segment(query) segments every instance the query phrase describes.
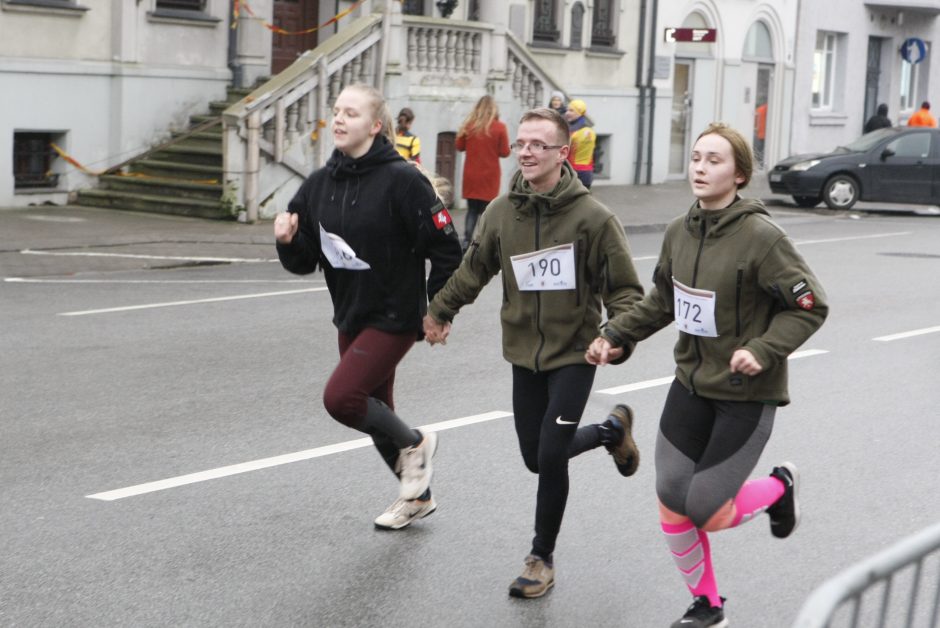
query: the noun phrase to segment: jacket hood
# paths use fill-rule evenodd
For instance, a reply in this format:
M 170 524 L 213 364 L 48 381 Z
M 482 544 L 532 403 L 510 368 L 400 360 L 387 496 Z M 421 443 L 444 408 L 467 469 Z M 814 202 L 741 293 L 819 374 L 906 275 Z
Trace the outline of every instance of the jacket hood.
M 518 211 L 525 213 L 532 213 L 537 207 L 546 209 L 549 214 L 566 210 L 581 197 L 590 194 L 589 190 L 583 186 L 568 162 L 564 161 L 561 165 L 561 178 L 552 191 L 545 193 L 535 192 L 524 178 L 520 169 L 512 177 L 509 194 L 509 199 Z
M 340 180 L 364 174 L 386 163 L 403 159 L 386 137 L 382 134 L 375 137 L 371 146 L 364 156 L 354 159 L 335 148 L 327 163 L 326 167 L 334 179 Z
M 719 237 L 729 234 L 738 229 L 742 225 L 745 218 L 754 214 L 759 214 L 769 218 L 771 216 L 760 199 L 743 199 L 739 197 L 729 207 L 718 210 L 705 210 L 699 207 L 698 200 L 693 204 L 686 216 L 685 221 L 686 229 L 697 238 L 701 233 L 701 221 L 706 221 L 706 237 Z

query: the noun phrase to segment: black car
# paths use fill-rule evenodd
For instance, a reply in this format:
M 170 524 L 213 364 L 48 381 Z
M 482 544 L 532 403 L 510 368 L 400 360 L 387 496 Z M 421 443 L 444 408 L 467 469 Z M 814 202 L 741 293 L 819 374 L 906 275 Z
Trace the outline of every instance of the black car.
M 829 153 L 809 154 L 790 157 L 778 163 L 769 174 L 770 189 L 777 194 L 791 195 L 800 207 L 813 207 L 823 200 L 830 209 L 850 209 L 858 200 L 869 201 L 940 205 L 940 129 L 919 127 L 891 127 L 874 131 L 843 147 L 839 147 Z

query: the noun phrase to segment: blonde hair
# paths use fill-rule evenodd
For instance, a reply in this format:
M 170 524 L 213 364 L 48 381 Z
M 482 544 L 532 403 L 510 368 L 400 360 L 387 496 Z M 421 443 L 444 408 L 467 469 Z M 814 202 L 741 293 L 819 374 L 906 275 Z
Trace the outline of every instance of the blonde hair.
M 445 207 L 450 207 L 454 200 L 453 185 L 447 178 L 432 172 L 419 163 L 412 161 L 411 163 L 431 184 L 437 197 L 441 200 Z
M 491 125 L 494 120 L 498 119 L 499 115 L 498 108 L 493 97 L 489 95 L 485 95 L 479 99 L 470 113 L 463 122 L 458 132 L 458 136 L 465 136 L 476 133 L 482 133 L 489 136 L 489 130 Z
M 395 142 L 395 132 L 393 119 L 383 95 L 373 86 L 362 83 L 353 83 L 343 88 L 341 91 L 354 90 L 366 96 L 372 116 L 372 121 L 380 121 L 382 128 L 382 134 L 393 143 Z
M 550 122 L 556 127 L 557 142 L 562 145 L 567 145 L 569 142 L 569 129 L 568 124 L 564 117 L 555 110 L 550 108 L 540 107 L 525 112 L 520 119 L 520 124 L 533 120 L 545 120 Z
M 696 138 L 696 142 L 704 136 L 714 134 L 726 139 L 731 145 L 737 175 L 743 177 L 744 181 L 738 185 L 738 190 L 746 187 L 752 178 L 754 166 L 754 156 L 750 145 L 741 133 L 725 123 L 719 122 L 713 122 Z

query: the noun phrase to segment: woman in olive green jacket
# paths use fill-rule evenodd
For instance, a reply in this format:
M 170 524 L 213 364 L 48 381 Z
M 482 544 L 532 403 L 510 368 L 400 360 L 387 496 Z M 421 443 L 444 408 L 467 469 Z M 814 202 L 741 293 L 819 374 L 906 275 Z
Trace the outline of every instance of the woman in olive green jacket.
M 618 357 L 621 351 L 673 322 L 680 333 L 675 347 L 676 377 L 666 399 L 656 446 L 656 483 L 662 529 L 674 558 L 695 600 L 674 627 L 727 625 L 712 566 L 707 532 L 735 527 L 767 510 L 773 536 L 787 538 L 799 522 L 798 473 L 794 464 L 785 462 L 763 478 L 745 481 L 755 467 L 772 430 L 776 406 L 788 404 L 787 357 L 819 328 L 829 311 L 821 285 L 784 231 L 773 222 L 760 200 L 741 199 L 737 193 L 751 178 L 753 158 L 749 145 L 738 132 L 722 124 L 712 124 L 698 138 L 692 150 L 689 176 L 696 202 L 687 214 L 668 225 L 654 276 L 654 288 L 630 311 L 613 317 L 586 354 L 589 362 L 600 365 Z

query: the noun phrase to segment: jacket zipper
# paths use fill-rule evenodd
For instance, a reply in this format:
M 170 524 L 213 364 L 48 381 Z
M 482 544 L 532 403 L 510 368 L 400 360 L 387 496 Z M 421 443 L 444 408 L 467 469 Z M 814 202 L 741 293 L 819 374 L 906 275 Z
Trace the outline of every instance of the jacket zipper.
M 739 268 L 737 271 L 736 282 L 735 313 L 735 327 L 736 337 L 740 337 L 741 333 L 741 319 L 740 312 L 741 298 L 743 279 L 743 269 Z
M 536 326 L 540 339 L 539 345 L 535 357 L 535 372 L 539 372 L 539 363 L 541 352 L 545 343 L 545 337 L 541 327 L 541 306 L 540 291 L 535 291 L 536 305 Z M 540 213 L 537 203 L 535 209 L 535 249 L 537 252 L 540 248 Z
M 701 220 L 700 238 L 700 242 L 693 269 L 692 283 L 691 287 L 696 288 L 697 276 L 700 261 L 704 246 L 707 228 L 707 219 L 703 216 Z M 694 378 L 695 374 L 702 364 L 703 360 L 700 345 L 700 341 L 699 336 L 694 336 L 693 341 L 696 352 L 697 362 L 690 373 L 689 380 L 692 394 L 697 394 L 695 389 Z

